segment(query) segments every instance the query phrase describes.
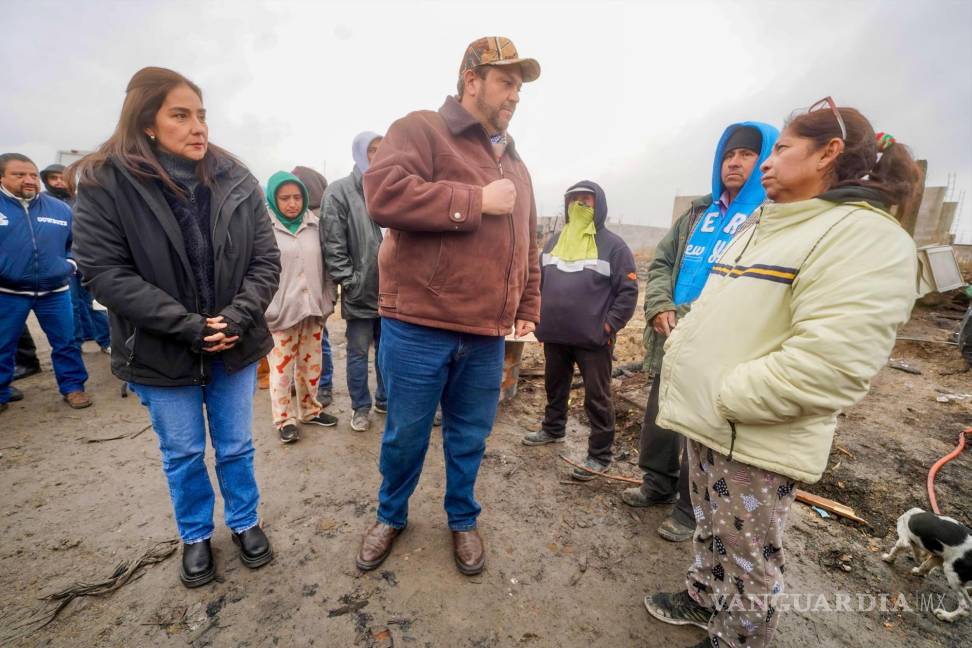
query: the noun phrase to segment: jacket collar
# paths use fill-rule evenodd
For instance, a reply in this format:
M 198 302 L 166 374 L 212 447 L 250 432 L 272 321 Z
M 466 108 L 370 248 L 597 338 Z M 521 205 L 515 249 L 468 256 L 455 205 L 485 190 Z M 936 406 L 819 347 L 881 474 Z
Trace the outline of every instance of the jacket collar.
M 16 201 L 20 203 L 25 209 L 29 209 L 30 204 L 37 200 L 41 196 L 40 192 L 37 193 L 34 198 L 28 200 L 24 198 L 19 197 L 13 194 L 7 188 L 0 185 L 0 192 L 11 199 Z
M 288 235 L 295 237 L 308 227 L 319 227 L 319 217 L 309 209 L 305 210 L 304 214 L 296 232 L 292 233 L 283 224 L 268 208 L 267 213 L 271 220 L 273 227 L 276 231 L 282 232 Z
M 454 136 L 458 136 L 469 130 L 478 128 L 478 132 L 488 141 L 485 130 L 477 119 L 467 111 L 455 97 L 450 94 L 438 111 L 450 132 Z M 516 150 L 513 138 L 507 133 L 507 144 L 506 151 L 515 159 L 520 159 Z
M 860 209 L 877 213 L 896 223 L 895 219 L 886 212 L 863 200 L 859 201 L 843 203 L 836 203 L 819 197 L 791 203 L 766 203 L 759 212 L 759 220 L 756 228 L 760 235 L 769 235 L 803 223 L 836 208 L 846 206 L 850 207 L 848 212 Z

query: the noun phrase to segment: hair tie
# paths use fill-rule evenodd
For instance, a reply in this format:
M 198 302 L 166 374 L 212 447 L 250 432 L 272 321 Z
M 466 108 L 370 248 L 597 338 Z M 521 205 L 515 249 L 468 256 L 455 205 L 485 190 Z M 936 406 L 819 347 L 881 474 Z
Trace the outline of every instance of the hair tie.
M 888 133 L 880 132 L 876 134 L 876 138 L 878 151 L 883 152 L 887 150 L 896 143 L 895 137 Z

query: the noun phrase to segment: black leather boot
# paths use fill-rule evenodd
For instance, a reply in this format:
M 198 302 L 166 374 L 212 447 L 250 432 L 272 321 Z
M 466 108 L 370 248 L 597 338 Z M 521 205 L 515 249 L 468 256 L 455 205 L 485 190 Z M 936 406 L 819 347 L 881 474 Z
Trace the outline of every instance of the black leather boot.
M 212 581 L 215 575 L 215 565 L 210 545 L 210 539 L 190 544 L 184 544 L 180 575 L 180 579 L 187 588 L 193 588 L 201 586 Z
M 269 563 L 273 558 L 273 552 L 269 540 L 258 525 L 239 533 L 233 533 L 232 538 L 240 551 L 240 558 L 243 564 L 249 568 L 255 569 Z

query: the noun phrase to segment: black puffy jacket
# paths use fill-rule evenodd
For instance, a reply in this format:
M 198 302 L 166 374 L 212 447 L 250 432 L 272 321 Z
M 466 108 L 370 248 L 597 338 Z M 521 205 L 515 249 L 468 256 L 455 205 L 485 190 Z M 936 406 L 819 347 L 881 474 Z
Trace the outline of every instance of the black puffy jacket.
M 218 163 L 211 192 L 211 217 L 214 265 L 214 312 L 209 316 L 222 315 L 240 326 L 242 333 L 235 346 L 214 356 L 196 351 L 207 316 L 201 312 L 194 274 L 186 253 L 181 231 L 157 181 L 142 181 L 110 160 L 96 171 L 97 183 L 81 183 L 75 207 L 72 248 L 85 278 L 84 284 L 97 300 L 110 310 L 112 372 L 124 381 L 157 386 L 181 386 L 206 384 L 212 359 L 219 356 L 229 372 L 237 371 L 266 355 L 273 346 L 263 314 L 277 290 L 280 270 L 279 254 L 259 183 L 243 165 L 225 158 Z

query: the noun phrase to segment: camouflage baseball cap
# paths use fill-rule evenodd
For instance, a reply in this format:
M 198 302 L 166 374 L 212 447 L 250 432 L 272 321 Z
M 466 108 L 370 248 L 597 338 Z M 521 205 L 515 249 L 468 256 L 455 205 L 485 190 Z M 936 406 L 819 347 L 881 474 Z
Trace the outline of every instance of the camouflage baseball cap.
M 483 65 L 494 65 L 498 66 L 519 65 L 522 73 L 523 82 L 532 82 L 540 76 L 540 64 L 533 58 L 519 58 L 515 45 L 506 37 L 491 36 L 478 39 L 470 44 L 465 51 L 459 73 L 460 78 L 465 71 Z

